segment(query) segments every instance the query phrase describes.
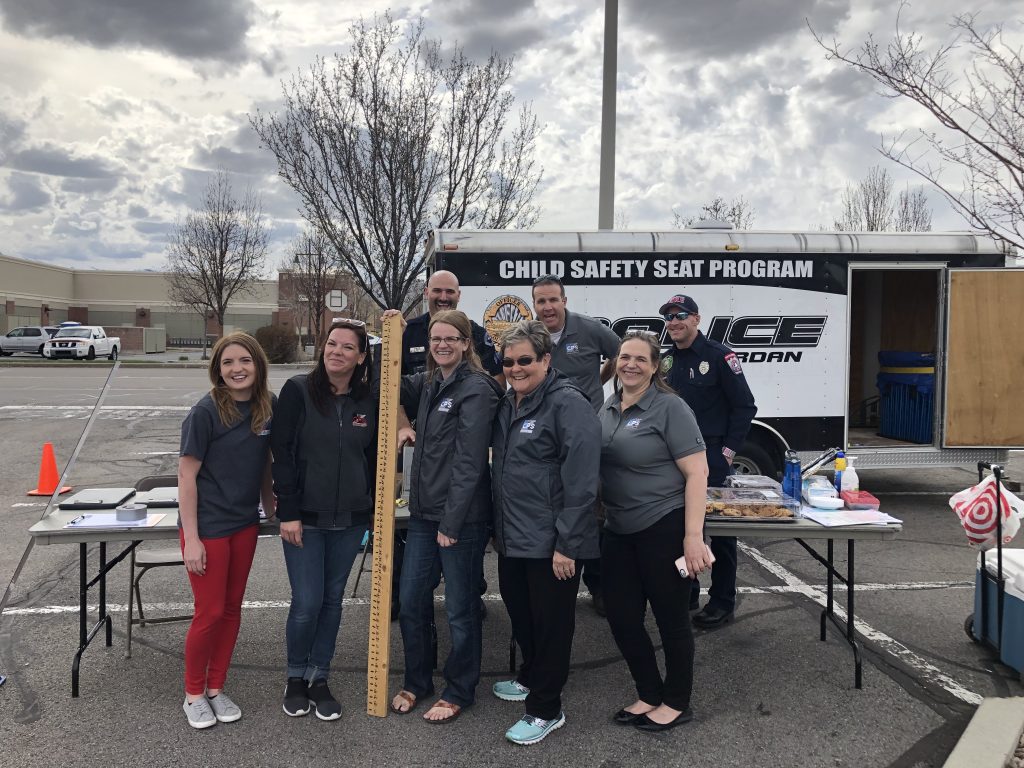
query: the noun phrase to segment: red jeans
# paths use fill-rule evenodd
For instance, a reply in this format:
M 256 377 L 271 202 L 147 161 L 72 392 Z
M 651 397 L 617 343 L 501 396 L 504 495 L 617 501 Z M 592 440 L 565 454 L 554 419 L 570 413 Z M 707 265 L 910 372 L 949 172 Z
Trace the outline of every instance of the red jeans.
M 240 626 L 242 602 L 256 547 L 259 525 L 252 525 L 229 536 L 202 540 L 206 550 L 206 571 L 204 575 L 188 574 L 194 596 L 194 615 L 185 640 L 185 690 L 188 695 L 199 695 L 210 689 L 223 689 Z M 184 550 L 184 534 L 179 531 L 180 544 Z

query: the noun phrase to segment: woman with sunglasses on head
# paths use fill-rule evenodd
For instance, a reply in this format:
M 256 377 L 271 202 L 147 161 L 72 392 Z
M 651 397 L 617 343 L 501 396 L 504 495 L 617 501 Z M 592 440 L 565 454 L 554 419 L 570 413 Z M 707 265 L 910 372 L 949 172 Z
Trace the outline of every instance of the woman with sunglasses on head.
M 432 314 L 428 328 L 429 353 L 426 371 L 402 378 L 401 397 L 405 413 L 415 413 L 415 430 L 401 429 L 398 437 L 415 443 L 409 494 L 409 519 L 400 586 L 400 621 L 405 657 L 405 682 L 390 704 L 396 714 L 409 713 L 421 699 L 434 694 L 432 626 L 434 613 L 433 592 L 443 574 L 445 586 L 445 605 L 452 646 L 443 673 L 446 684 L 439 700 L 424 714 L 424 719 L 433 724 L 449 723 L 474 702 L 481 664 L 481 628 L 479 580 L 491 515 L 491 489 L 487 461 L 494 416 L 503 389 L 483 369 L 472 342 L 471 320 L 462 311 L 448 310 Z
M 287 680 L 282 709 L 293 718 L 307 714 L 312 709 L 320 720 L 335 720 L 341 716 L 341 706 L 328 688 L 328 677 L 340 626 L 344 588 L 373 513 L 376 460 L 378 397 L 371 386 L 369 340 L 363 322 L 336 319 L 330 327 L 313 371 L 290 378 L 282 388 L 275 413 L 275 429 L 272 440 L 274 489 L 276 493 L 285 561 L 292 594 L 286 626 Z
M 499 407 L 493 442 L 492 467 L 495 538 L 499 555 L 499 585 L 524 660 L 515 679 L 495 683 L 492 691 L 499 699 L 525 702 L 525 715 L 506 732 L 506 738 L 517 744 L 534 744 L 565 723 L 560 693 L 568 677 L 579 579 L 578 561 L 598 556 L 598 532 L 594 509 L 600 458 L 600 424 L 585 394 L 564 375 L 551 367 L 551 336 L 542 322 L 523 320 L 515 324 L 503 335 L 501 359 L 510 387 Z
M 258 342 L 246 333 L 227 334 L 215 343 L 208 371 L 213 388 L 191 410 L 182 425 L 178 474 L 179 504 L 179 533 L 184 562 L 194 597 L 194 614 L 185 639 L 185 700 L 183 708 L 190 725 L 198 729 L 241 719 L 241 709 L 222 691 L 240 627 L 241 606 L 256 547 L 261 499 L 268 517 L 273 515 L 274 505 L 270 469 L 270 429 L 273 399 L 268 387 L 268 359 Z
M 683 557 L 688 577 L 695 577 L 710 567 L 710 552 L 702 541 L 708 472 L 704 442 L 690 407 L 665 383 L 661 368 L 661 350 L 655 337 L 644 333 L 630 333 L 622 340 L 615 362 L 614 392 L 601 409 L 601 488 L 606 517 L 602 556 L 603 587 L 608 620 L 616 642 L 635 680 L 638 699 L 612 716 L 615 723 L 657 733 L 693 719 L 690 700 L 692 690 L 694 645 L 688 610 L 690 582 L 675 565 Z M 665 677 L 661 675 L 644 621 L 648 602 L 656 619 L 665 656 Z

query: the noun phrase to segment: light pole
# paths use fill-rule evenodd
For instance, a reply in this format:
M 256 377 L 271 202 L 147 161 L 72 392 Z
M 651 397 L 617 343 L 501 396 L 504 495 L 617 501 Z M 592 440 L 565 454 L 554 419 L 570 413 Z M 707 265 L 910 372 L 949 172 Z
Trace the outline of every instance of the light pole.
M 604 230 L 613 229 L 614 225 L 615 142 L 616 122 L 617 39 L 617 24 L 618 0 L 605 0 L 604 22 L 604 45 L 601 135 L 599 185 L 599 195 L 598 228 Z
M 296 253 L 294 257 L 294 264 L 297 271 L 304 270 L 304 273 L 308 279 L 310 272 L 310 262 L 313 256 L 311 239 L 307 235 L 306 242 L 306 248 L 305 252 Z M 304 292 L 307 309 L 307 320 L 306 335 L 312 337 L 312 309 L 309 284 Z M 300 343 L 302 343 L 303 353 L 305 353 L 305 347 L 300 328 Z M 301 264 L 300 257 L 306 257 L 307 260 L 305 265 Z

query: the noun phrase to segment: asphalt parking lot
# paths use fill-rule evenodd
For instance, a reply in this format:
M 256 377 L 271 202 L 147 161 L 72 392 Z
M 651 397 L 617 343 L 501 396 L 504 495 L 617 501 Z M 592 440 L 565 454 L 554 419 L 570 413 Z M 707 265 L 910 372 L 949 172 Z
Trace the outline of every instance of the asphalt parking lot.
M 128 575 L 122 565 L 111 574 L 109 600 L 116 605 L 113 647 L 95 641 L 83 657 L 81 698 L 70 697 L 70 666 L 77 643 L 77 547 L 62 545 L 34 548 L 0 620 L 0 673 L 9 677 L 0 691 L 0 745 L 6 761 L 21 766 L 120 764 L 173 765 L 464 765 L 893 766 L 941 766 L 982 697 L 1024 695 L 1019 676 L 965 636 L 962 623 L 972 609 L 974 558 L 946 501 L 951 493 L 975 482 L 970 470 L 921 469 L 912 471 L 862 471 L 862 485 L 881 498 L 885 510 L 906 522 L 903 534 L 891 541 L 858 545 L 858 616 L 865 661 L 863 690 L 854 689 L 852 655 L 838 633 L 830 629 L 827 643 L 818 642 L 818 618 L 823 579 L 819 566 L 791 540 L 746 539 L 740 565 L 741 598 L 735 622 L 718 631 L 696 633 L 695 723 L 655 737 L 611 724 L 610 715 L 635 695 L 606 625 L 580 596 L 571 678 L 564 694 L 567 726 L 533 747 L 514 747 L 502 737 L 521 712 L 489 694 L 490 685 L 507 675 L 509 624 L 498 596 L 495 556 L 487 555 L 489 615 L 484 626 L 483 674 L 477 704 L 450 726 L 429 726 L 416 715 L 378 719 L 365 715 L 368 578 L 346 605 L 331 684 L 346 710 L 339 722 L 287 718 L 280 710 L 284 661 L 283 631 L 289 593 L 279 544 L 273 537 L 261 540 L 248 588 L 241 632 L 228 689 L 246 713 L 241 721 L 194 733 L 181 715 L 183 623 L 136 629 L 133 657 L 124 659 L 124 610 Z M 53 442 L 61 466 L 71 457 L 109 368 L 59 361 L 59 370 L 35 365 L 0 365 L 0 582 L 6 586 L 29 540 L 26 531 L 44 509 L 24 493 L 35 485 L 42 442 Z M 207 387 L 204 370 L 194 368 L 138 369 L 123 364 L 72 472 L 75 488 L 130 485 L 141 476 L 174 472 L 180 420 Z M 146 600 L 154 613 L 179 610 L 191 597 L 180 569 L 158 569 L 147 576 Z M 397 625 L 392 625 L 390 690 L 401 684 L 402 656 Z M 275 368 L 271 379 L 275 391 L 294 370 Z M 1016 455 L 1009 469 L 1016 478 L 1024 475 L 1024 465 Z M 441 659 L 448 645 L 441 620 Z

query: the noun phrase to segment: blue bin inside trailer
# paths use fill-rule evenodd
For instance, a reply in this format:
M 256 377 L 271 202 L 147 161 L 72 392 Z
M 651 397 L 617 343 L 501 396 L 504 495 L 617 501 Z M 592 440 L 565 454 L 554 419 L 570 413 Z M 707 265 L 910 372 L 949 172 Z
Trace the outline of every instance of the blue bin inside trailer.
M 933 443 L 933 429 L 935 366 L 935 354 L 926 353 L 894 351 L 881 351 L 878 355 L 880 369 L 876 382 L 880 395 L 880 436 L 904 441 L 925 444 Z

